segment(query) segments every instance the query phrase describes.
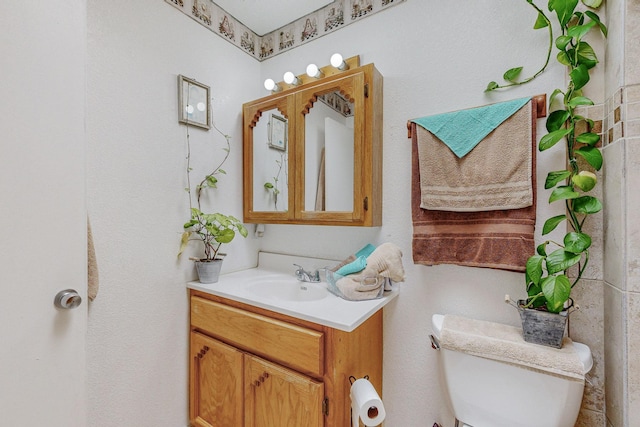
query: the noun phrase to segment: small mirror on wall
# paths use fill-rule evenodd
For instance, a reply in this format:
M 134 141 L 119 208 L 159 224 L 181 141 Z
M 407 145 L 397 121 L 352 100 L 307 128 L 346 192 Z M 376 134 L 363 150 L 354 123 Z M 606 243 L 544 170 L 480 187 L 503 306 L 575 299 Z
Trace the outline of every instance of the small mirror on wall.
M 179 74 L 178 78 L 179 98 L 179 122 L 203 128 L 207 130 L 211 128 L 210 117 L 209 113 L 210 109 L 209 101 L 210 97 L 210 87 Z

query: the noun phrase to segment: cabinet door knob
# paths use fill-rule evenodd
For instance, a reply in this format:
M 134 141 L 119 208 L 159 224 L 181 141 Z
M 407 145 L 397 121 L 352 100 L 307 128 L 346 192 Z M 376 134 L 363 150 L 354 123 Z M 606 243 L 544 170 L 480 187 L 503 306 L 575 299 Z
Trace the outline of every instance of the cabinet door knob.
M 269 378 L 269 373 L 265 371 L 263 374 L 264 379 L 265 378 Z

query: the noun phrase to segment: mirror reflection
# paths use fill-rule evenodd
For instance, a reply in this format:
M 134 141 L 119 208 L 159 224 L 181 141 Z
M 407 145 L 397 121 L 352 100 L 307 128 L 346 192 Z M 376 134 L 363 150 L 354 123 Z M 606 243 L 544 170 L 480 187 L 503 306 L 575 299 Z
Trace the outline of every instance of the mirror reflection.
M 338 91 L 317 95 L 317 100 L 305 118 L 305 211 L 353 211 L 354 165 L 354 102 Z
M 275 212 L 288 210 L 288 119 L 276 108 L 262 113 L 253 130 L 253 206 L 255 211 L 262 211 Z

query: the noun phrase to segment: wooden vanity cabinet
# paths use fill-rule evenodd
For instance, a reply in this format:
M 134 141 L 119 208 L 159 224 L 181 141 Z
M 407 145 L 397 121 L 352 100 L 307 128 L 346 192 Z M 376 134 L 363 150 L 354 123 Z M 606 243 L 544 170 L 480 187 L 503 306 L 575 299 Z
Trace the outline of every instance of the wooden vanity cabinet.
M 361 378 L 367 375 L 378 391 L 382 391 L 382 310 L 378 311 L 352 332 L 346 332 L 197 291 L 191 289 L 190 388 L 190 422 L 193 427 L 349 427 L 351 422 L 349 390 L 351 385 L 349 377 Z

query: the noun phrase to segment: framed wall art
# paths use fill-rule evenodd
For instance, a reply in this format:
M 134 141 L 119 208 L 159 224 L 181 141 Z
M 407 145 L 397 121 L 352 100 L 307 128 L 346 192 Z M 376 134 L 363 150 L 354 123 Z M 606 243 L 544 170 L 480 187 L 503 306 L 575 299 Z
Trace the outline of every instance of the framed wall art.
M 283 151 L 286 151 L 287 141 L 287 119 L 283 117 L 273 114 L 271 114 L 269 124 L 269 142 L 268 140 L 269 147 Z
M 178 75 L 179 100 L 179 122 L 182 123 L 199 127 L 207 130 L 211 128 L 210 115 L 210 87 L 182 75 Z

